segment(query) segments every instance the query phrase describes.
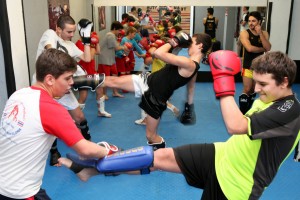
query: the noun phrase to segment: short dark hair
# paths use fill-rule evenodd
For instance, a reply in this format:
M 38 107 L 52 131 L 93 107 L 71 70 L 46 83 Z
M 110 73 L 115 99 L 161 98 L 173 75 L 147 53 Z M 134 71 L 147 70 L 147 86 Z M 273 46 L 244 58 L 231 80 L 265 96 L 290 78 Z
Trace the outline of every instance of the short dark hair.
M 253 11 L 249 13 L 249 18 L 251 16 L 255 18 L 259 21 L 263 20 L 262 19 L 260 12 L 256 11 Z
M 56 79 L 61 75 L 66 72 L 75 72 L 77 69 L 77 63 L 71 56 L 64 52 L 53 48 L 49 48 L 51 49 L 44 50 L 38 58 L 35 65 L 36 69 L 36 80 L 42 82 L 46 76 L 46 75 L 51 74 Z
M 129 15 L 127 14 L 129 13 L 123 13 L 122 16 L 122 20 L 127 19 Z
M 212 15 L 213 15 L 214 11 L 215 10 L 211 7 L 209 7 L 208 9 L 207 7 L 207 12 Z
M 272 51 L 274 52 L 269 51 L 269 52 L 259 56 L 252 61 L 251 69 L 255 72 L 259 74 L 265 74 L 267 73 L 272 74 L 273 78 L 276 82 L 277 85 L 281 84 L 286 76 L 288 79 L 288 87 L 291 87 L 293 83 L 295 80 L 297 72 L 297 67 L 296 63 L 285 54 L 279 51 Z
M 61 28 L 62 30 L 64 29 L 66 24 L 76 25 L 75 24 L 75 20 L 69 15 L 61 15 L 57 21 L 57 27 Z
M 134 17 L 129 15 L 127 19 L 128 22 L 135 22 L 135 21 Z
M 195 38 L 196 38 L 196 44 L 198 44 L 202 43 L 203 44 L 202 48 L 203 46 L 202 52 L 203 54 L 207 54 L 207 52 L 211 50 L 212 45 L 211 36 L 205 33 L 197 33 L 192 36 Z
M 118 30 L 123 29 L 123 25 L 118 21 L 113 21 L 115 22 L 112 22 L 111 26 L 111 30 Z
M 134 5 L 131 9 L 131 12 L 133 12 L 137 10 L 135 6 Z

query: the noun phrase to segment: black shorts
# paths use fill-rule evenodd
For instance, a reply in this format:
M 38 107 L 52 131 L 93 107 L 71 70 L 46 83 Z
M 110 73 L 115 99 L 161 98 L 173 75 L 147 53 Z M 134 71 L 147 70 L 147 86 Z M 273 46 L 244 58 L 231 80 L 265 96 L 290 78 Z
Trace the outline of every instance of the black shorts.
M 175 158 L 188 184 L 194 187 L 198 188 L 203 189 L 202 200 L 210 200 L 214 199 L 221 200 L 225 200 L 227 199 L 223 193 L 221 189 L 216 176 L 215 165 L 215 149 L 214 144 L 189 144 L 191 145 L 186 145 L 175 148 L 174 149 Z
M 154 96 L 148 89 L 142 96 L 141 101 L 139 104 L 140 108 L 142 109 L 149 115 L 155 119 L 159 119 L 164 111 L 166 110 L 167 106 L 166 102 L 162 101 Z

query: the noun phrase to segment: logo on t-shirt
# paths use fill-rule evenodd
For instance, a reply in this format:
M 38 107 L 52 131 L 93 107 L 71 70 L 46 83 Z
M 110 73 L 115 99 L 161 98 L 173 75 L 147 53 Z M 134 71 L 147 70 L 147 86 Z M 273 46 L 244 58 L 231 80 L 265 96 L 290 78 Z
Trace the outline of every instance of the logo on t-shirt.
M 285 101 L 283 105 L 278 107 L 278 110 L 282 112 L 286 112 L 288 110 L 293 106 L 294 102 L 294 100 L 287 100 L 286 103 Z
M 12 101 L 7 104 L 4 110 L 1 121 L 0 128 L 0 132 L 7 137 L 11 137 L 17 135 L 21 130 L 24 125 L 25 117 L 25 109 L 24 105 L 20 102 Z

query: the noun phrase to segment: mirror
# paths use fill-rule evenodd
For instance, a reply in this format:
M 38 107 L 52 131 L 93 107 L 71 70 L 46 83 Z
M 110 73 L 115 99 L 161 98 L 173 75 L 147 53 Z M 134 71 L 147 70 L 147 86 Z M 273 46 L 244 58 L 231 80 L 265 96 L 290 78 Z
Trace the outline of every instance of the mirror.
M 190 34 L 199 33 L 203 33 L 204 31 L 203 18 L 207 18 L 207 9 L 210 6 L 134 6 L 138 9 L 141 9 L 143 14 L 149 9 L 149 14 L 157 24 L 161 19 L 169 19 L 170 16 L 165 13 L 170 12 L 177 10 L 181 11 L 180 12 L 181 18 L 181 23 L 180 25 L 184 31 Z M 214 12 L 213 16 L 218 18 L 219 22 L 216 31 L 216 38 L 221 44 L 220 48 L 230 50 L 236 51 L 236 44 L 239 33 L 240 24 L 239 24 L 243 14 L 242 7 L 237 7 L 233 6 L 229 7 L 221 6 L 213 6 Z M 130 13 L 132 6 L 106 6 L 106 18 L 107 30 L 100 31 L 100 35 L 104 34 L 108 31 L 113 18 L 118 21 L 122 21 L 122 13 Z M 267 24 L 267 7 L 261 7 L 251 6 L 249 8 L 249 12 L 254 11 L 259 11 L 264 19 L 262 26 L 264 30 L 266 30 Z M 94 15 L 93 19 L 97 21 L 95 21 L 96 30 L 100 30 L 99 28 L 100 26 L 97 20 L 99 17 Z M 96 15 L 98 15 L 99 6 L 95 6 Z M 149 33 L 152 34 L 156 33 L 156 30 L 149 30 Z M 141 70 L 141 65 L 135 68 L 137 71 Z M 208 69 L 201 67 L 200 71 L 204 70 L 205 71 Z
M 234 50 L 236 42 L 234 37 L 234 33 L 236 29 L 237 13 L 238 8 L 249 5 L 251 10 L 257 10 L 261 7 L 264 11 L 267 23 L 269 21 L 267 17 L 269 15 L 267 7 L 267 0 L 253 0 L 249 1 L 235 0 L 222 1 L 212 0 L 203 0 L 199 1 L 185 0 L 185 6 L 178 6 L 182 11 L 182 16 L 189 9 L 190 14 L 185 14 L 191 18 L 186 18 L 190 23 L 190 33 L 199 32 L 203 32 L 204 28 L 202 20 L 206 15 L 208 6 L 214 6 L 214 15 L 219 18 L 219 27 L 217 31 L 217 39 L 221 41 L 222 48 Z M 62 1 L 70 1 L 70 15 L 77 21 L 83 17 L 94 20 L 95 29 L 101 37 L 107 33 L 113 20 L 121 20 L 121 16 L 124 12 L 128 12 L 132 6 L 127 2 L 119 0 L 106 1 L 94 0 L 81 1 L 75 0 L 59 0 Z M 24 8 L 24 17 L 25 25 L 26 43 L 28 51 L 27 54 L 29 64 L 30 80 L 35 70 L 36 52 L 37 46 L 43 32 L 49 28 L 48 1 L 25 0 L 23 4 Z M 144 5 L 145 8 L 150 7 L 150 8 L 158 6 L 147 6 L 147 1 L 140 1 L 138 5 Z M 226 36 L 224 35 L 225 15 L 226 10 L 227 13 Z M 71 40 L 76 42 L 79 38 L 78 32 L 76 31 L 74 38 Z M 105 16 L 101 16 L 99 21 L 99 10 L 104 11 Z M 167 4 L 179 5 L 178 1 L 172 1 Z M 159 5 L 160 1 L 152 0 L 153 5 Z M 98 22 L 105 19 L 101 26 Z M 98 10 L 99 7 L 105 7 L 105 9 Z M 39 7 L 41 9 L 32 9 L 35 7 Z M 101 31 L 99 31 L 99 27 L 103 27 Z M 55 3 L 59 1 L 51 1 Z M 35 25 L 39 23 L 39 27 Z M 201 72 L 203 69 L 201 66 Z

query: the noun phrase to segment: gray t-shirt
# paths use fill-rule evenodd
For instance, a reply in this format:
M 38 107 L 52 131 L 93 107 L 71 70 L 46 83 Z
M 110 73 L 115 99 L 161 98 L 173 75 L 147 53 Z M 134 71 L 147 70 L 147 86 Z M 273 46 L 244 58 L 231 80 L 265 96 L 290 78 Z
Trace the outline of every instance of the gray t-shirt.
M 111 33 L 113 32 L 108 32 L 102 40 L 100 40 L 100 46 L 101 52 L 99 56 L 99 64 L 110 65 L 116 64 L 115 63 L 115 49 L 118 45 L 115 34 Z

